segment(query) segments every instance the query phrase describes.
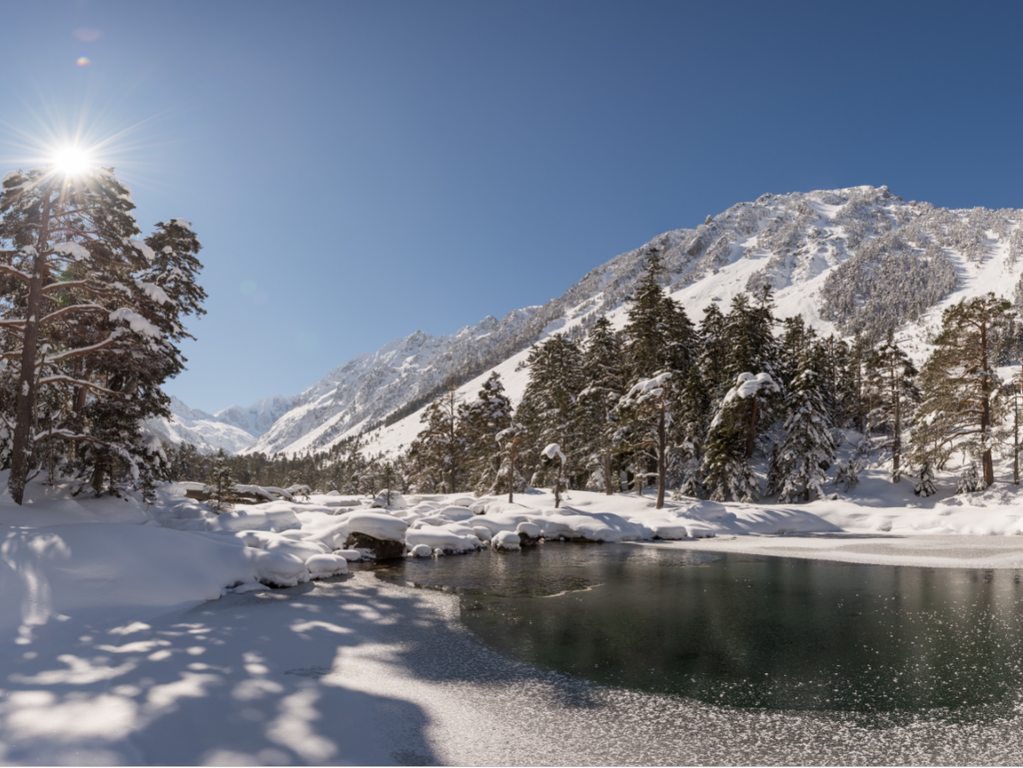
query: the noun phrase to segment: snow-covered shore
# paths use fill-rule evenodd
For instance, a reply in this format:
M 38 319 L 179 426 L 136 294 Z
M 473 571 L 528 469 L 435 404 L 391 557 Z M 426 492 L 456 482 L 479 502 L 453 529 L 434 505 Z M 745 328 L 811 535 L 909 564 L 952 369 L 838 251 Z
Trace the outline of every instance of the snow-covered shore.
M 1007 483 L 969 497 L 904 498 L 907 489 L 866 472 L 855 499 L 831 499 L 798 506 L 722 504 L 681 499 L 657 511 L 650 497 L 572 492 L 561 510 L 547 493 L 522 494 L 511 507 L 502 499 L 451 497 L 412 498 L 390 510 L 368 508 L 371 500 L 326 496 L 247 507 L 217 518 L 175 486 L 163 487 L 158 504 L 148 509 L 136 500 L 73 498 L 35 482 L 23 508 L 0 495 L 0 643 L 0 762 L 67 764 L 331 764 L 335 763 L 550 764 L 749 762 L 849 762 L 852 753 L 883 762 L 1015 762 L 1023 755 L 1016 725 L 893 724 L 881 734 L 840 714 L 757 713 L 586 685 L 500 658 L 459 626 L 457 597 L 383 584 L 366 572 L 343 576 L 348 559 L 360 556 L 343 546 L 353 529 L 404 536 L 406 549 L 471 550 L 502 533 L 537 528 L 547 538 L 632 541 L 638 546 L 676 547 L 933 567 L 1016 568 L 1023 566 L 1023 497 Z M 824 724 L 844 736 L 833 745 L 812 737 Z M 270 590 L 259 582 L 290 583 L 297 586 Z M 714 739 L 692 739 L 693 732 L 721 734 Z

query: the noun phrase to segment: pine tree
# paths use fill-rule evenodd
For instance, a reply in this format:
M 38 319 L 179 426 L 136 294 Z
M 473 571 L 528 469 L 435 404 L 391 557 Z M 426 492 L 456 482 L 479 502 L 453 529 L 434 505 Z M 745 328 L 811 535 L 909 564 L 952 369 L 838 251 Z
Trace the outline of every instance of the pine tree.
M 734 382 L 736 377 L 743 373 L 768 373 L 777 386 L 784 386 L 781 346 L 772 334 L 775 321 L 772 311 L 773 306 L 769 288 L 764 292 L 755 305 L 751 304 L 749 297 L 742 292 L 734 298 L 729 312 L 725 319 L 724 338 L 726 357 L 725 373 L 729 382 Z
M 724 501 L 730 497 L 736 500 L 747 502 L 756 501 L 759 496 L 759 482 L 745 455 L 745 440 L 736 422 L 737 414 L 734 409 L 723 409 L 717 415 L 711 425 L 707 440 L 707 445 L 702 464 L 703 482 L 710 494 L 710 499 L 714 501 Z
M 870 410 L 865 384 L 865 374 L 867 362 L 872 352 L 870 347 L 861 334 L 857 331 L 850 349 L 846 377 L 850 382 L 850 389 L 851 401 L 848 410 L 848 416 L 857 431 L 864 436 L 867 434 L 866 417 Z
M 704 316 L 698 331 L 698 346 L 701 352 L 698 362 L 701 375 L 707 389 L 713 398 L 720 398 L 729 389 L 735 377 L 729 379 L 727 371 L 729 356 L 729 344 L 727 336 L 726 319 L 715 302 L 711 302 L 704 310 Z
M 508 488 L 508 502 L 513 504 L 515 492 L 525 490 L 527 484 L 519 471 L 519 446 L 526 433 L 525 428 L 519 423 L 514 423 L 506 429 L 495 436 L 497 441 L 501 448 L 501 462 L 496 481 L 491 493 L 502 493 L 503 486 Z
M 868 374 L 866 384 L 869 399 L 875 405 L 868 415 L 867 424 L 870 431 L 883 430 L 886 436 L 881 448 L 892 453 L 892 482 L 898 483 L 901 477 L 902 435 L 904 425 L 911 419 L 912 413 L 920 399 L 920 394 L 914 380 L 918 372 L 909 358 L 894 342 L 893 334 L 889 332 L 887 340 L 871 356 L 868 362 Z
M 914 495 L 926 497 L 934 495 L 937 491 L 934 481 L 934 471 L 930 461 L 925 461 L 920 471 L 918 481 L 915 485 L 914 490 Z
M 673 372 L 666 371 L 648 379 L 642 377 L 620 401 L 616 410 L 622 414 L 621 422 L 629 425 L 628 440 L 629 447 L 635 452 L 652 449 L 657 469 L 658 486 L 656 508 L 663 508 L 666 486 L 666 474 L 669 448 L 668 435 L 671 417 L 670 410 Z
M 230 465 L 222 448 L 214 459 L 207 476 L 204 493 L 207 497 L 209 506 L 218 514 L 228 511 L 231 507 L 237 495 L 237 490 Z
M 755 501 L 759 494 L 759 484 L 750 465 L 755 436 L 763 427 L 757 416 L 773 409 L 774 402 L 782 392 L 769 373 L 756 374 L 744 373 L 736 377 L 735 385 L 725 394 L 717 408 L 708 433 L 706 452 L 703 461 L 704 482 L 711 491 L 713 500 L 722 500 L 730 493 L 736 500 Z
M 599 477 L 607 495 L 614 494 L 616 487 L 614 466 L 615 450 L 613 438 L 616 427 L 613 416 L 615 407 L 626 390 L 626 373 L 622 355 L 623 351 L 620 339 L 605 316 L 601 316 L 594 324 L 587 338 L 582 361 L 582 377 L 586 384 L 585 389 L 578 396 L 578 416 L 580 420 L 583 451 L 587 464 L 597 468 L 595 475 Z
M 467 441 L 459 416 L 459 392 L 453 382 L 449 382 L 443 394 L 431 403 L 420 418 L 424 426 L 410 447 L 409 455 L 413 466 L 413 483 L 420 491 L 453 493 L 464 489 L 466 485 Z
M 1023 363 L 1014 375 L 1012 381 L 1005 385 L 1004 389 L 1012 412 L 1012 423 L 1013 445 L 1012 449 L 1013 461 L 1013 485 L 1019 485 L 1020 477 L 1019 456 L 1023 446 L 1021 442 L 1021 426 L 1023 426 L 1023 382 Z
M 11 395 L 0 400 L 0 455 L 0 466 L 10 460 L 9 491 L 20 505 L 28 475 L 44 453 L 52 458 L 57 452 L 55 441 L 63 441 L 72 457 L 70 466 L 80 477 L 88 476 L 99 493 L 117 465 L 139 483 L 150 483 L 160 454 L 140 433 L 141 419 L 169 415 L 168 400 L 160 388 L 164 380 L 180 371 L 184 360 L 174 342 L 188 336 L 179 322 L 182 316 L 201 312 L 203 293 L 193 280 L 201 266 L 194 256 L 199 244 L 180 222 L 164 226 L 145 242 L 139 240 L 130 193 L 110 169 L 94 168 L 70 177 L 51 166 L 6 174 L 0 194 L 0 278 L 4 299 L 0 304 L 0 362 L 7 363 L 0 378 L 0 389 Z M 49 443 L 37 457 L 36 446 Z
M 772 458 L 769 485 L 779 490 L 779 502 L 790 502 L 800 497 L 809 502 L 811 491 L 823 497 L 823 486 L 827 479 L 822 467 L 829 467 L 835 460 L 835 446 L 830 434 L 831 426 L 823 396 L 823 383 L 818 373 L 807 366 L 793 381 L 786 402 L 786 417 L 783 429 L 784 437 Z
M 496 436 L 511 427 L 513 412 L 512 405 L 504 390 L 500 375 L 495 370 L 483 384 L 474 402 L 460 406 L 461 428 L 467 448 L 467 464 L 468 482 L 478 495 L 495 492 L 501 468 L 502 449 Z
M 667 299 L 661 286 L 664 270 L 657 247 L 651 249 L 646 263 L 644 274 L 636 286 L 627 311 L 628 322 L 622 332 L 631 380 L 649 376 L 662 368 L 667 344 L 668 331 L 667 310 Z
M 578 466 L 577 458 L 583 443 L 581 426 L 577 417 L 577 405 L 579 396 L 586 386 L 582 376 L 582 354 L 577 344 L 562 334 L 556 334 L 532 348 L 528 357 L 529 379 L 515 417 L 524 429 L 525 435 L 521 444 L 523 465 L 530 464 L 538 468 L 529 484 L 534 485 L 548 484 L 553 481 L 555 467 L 540 463 L 542 448 L 554 443 L 558 444 L 566 456 L 569 468 Z
M 1011 304 L 991 293 L 968 302 L 962 301 L 944 310 L 941 330 L 935 341 L 935 348 L 920 374 L 922 399 L 914 429 L 914 459 L 917 464 L 932 463 L 940 469 L 955 448 L 965 448 L 981 458 L 983 483 L 989 485 L 994 482 L 992 447 L 995 440 L 994 428 L 1000 421 L 999 378 L 992 365 L 990 335 L 992 329 L 1005 323 L 1011 314 Z
M 694 365 L 690 369 L 677 401 L 678 405 L 673 421 L 671 433 L 681 454 L 682 461 L 681 472 L 681 493 L 695 498 L 701 491 L 700 466 L 704 454 L 711 417 L 711 399 L 707 385 L 700 373 L 699 367 Z

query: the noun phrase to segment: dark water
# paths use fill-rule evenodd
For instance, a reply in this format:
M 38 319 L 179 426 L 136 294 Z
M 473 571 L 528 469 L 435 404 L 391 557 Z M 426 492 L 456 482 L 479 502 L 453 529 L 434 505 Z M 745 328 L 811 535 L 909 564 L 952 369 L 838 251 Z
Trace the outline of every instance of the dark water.
M 435 559 L 409 559 L 376 571 L 382 579 L 458 592 L 463 622 L 492 647 L 528 662 L 602 683 L 652 692 L 678 694 L 713 703 L 743 707 L 894 712 L 1013 704 L 1023 689 L 1023 589 L 1018 572 L 872 566 L 769 557 L 662 550 L 626 545 L 547 544 L 518 554 L 483 553 Z

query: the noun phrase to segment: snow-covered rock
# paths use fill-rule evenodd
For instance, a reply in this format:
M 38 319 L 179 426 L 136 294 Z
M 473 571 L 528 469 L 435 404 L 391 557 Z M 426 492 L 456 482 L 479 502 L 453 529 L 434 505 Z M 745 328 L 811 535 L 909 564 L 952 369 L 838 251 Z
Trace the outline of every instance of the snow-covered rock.
M 332 554 L 317 554 L 308 558 L 305 563 L 312 579 L 325 578 L 340 575 L 347 574 L 349 571 L 346 558 L 337 556 Z
M 493 535 L 490 542 L 491 548 L 497 551 L 517 551 L 521 549 L 521 541 L 518 532 L 503 530 Z

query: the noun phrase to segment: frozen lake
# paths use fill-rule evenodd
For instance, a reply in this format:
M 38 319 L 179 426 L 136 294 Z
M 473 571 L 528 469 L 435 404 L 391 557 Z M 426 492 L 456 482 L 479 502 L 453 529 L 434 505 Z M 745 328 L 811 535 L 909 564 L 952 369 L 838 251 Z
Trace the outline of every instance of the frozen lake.
M 941 709 L 944 717 L 967 721 L 1013 714 L 1023 686 L 1023 585 L 1018 571 L 868 565 L 743 554 L 720 554 L 624 545 L 547 544 L 520 552 L 406 561 L 374 570 L 379 578 L 458 593 L 462 621 L 489 646 L 517 659 L 593 682 L 653 694 L 677 695 L 715 705 L 774 711 L 843 711 L 852 714 L 912 714 Z

